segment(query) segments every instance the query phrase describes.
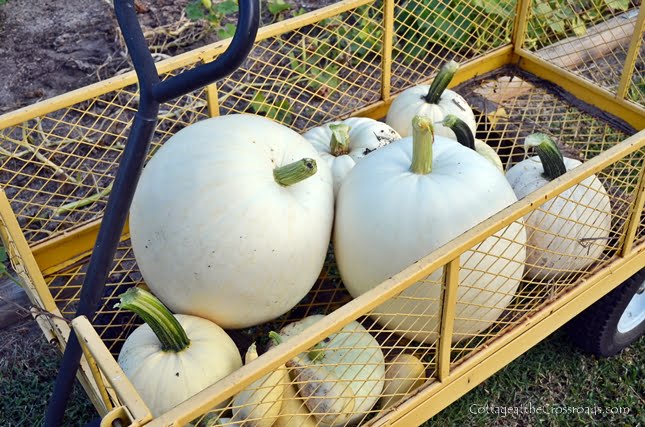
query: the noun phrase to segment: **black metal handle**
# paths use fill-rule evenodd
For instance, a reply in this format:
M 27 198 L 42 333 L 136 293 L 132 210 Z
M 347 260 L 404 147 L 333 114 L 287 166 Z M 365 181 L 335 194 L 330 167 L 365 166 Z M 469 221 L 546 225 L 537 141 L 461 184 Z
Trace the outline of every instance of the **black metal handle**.
M 161 82 L 155 68 L 153 59 L 148 48 L 137 18 L 133 0 L 115 0 L 114 9 L 122 32 L 140 82 L 144 82 L 145 86 L 140 89 L 150 91 L 155 100 L 162 103 L 197 89 L 222 78 L 238 68 L 248 55 L 256 36 L 259 24 L 260 6 L 258 0 L 240 0 L 239 5 L 239 15 L 237 27 L 231 43 L 224 53 L 214 61 L 201 65 Z
M 234 37 L 226 51 L 214 61 L 161 81 L 137 18 L 133 0 L 115 0 L 114 5 L 117 18 L 136 71 L 139 83 L 139 106 L 130 131 L 89 263 L 81 293 L 76 316 L 84 315 L 91 319 L 94 315 L 102 297 L 105 285 L 143 166 L 157 121 L 159 104 L 197 89 L 230 74 L 241 65 L 253 46 L 259 25 L 259 0 L 239 0 L 239 21 Z M 57 427 L 61 424 L 79 365 L 82 352 L 76 334 L 71 330 L 58 374 L 54 391 L 47 410 L 45 426 Z

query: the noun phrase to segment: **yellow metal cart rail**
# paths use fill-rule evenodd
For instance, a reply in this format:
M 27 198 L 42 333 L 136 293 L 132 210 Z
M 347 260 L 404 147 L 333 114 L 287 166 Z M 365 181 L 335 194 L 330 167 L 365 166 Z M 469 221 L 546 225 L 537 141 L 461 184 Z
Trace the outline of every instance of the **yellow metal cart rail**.
M 33 312 L 46 337 L 63 347 L 72 326 L 80 338 L 85 354 L 79 379 L 107 425 L 117 417 L 132 425 L 228 424 L 214 407 L 357 318 L 379 342 L 387 361 L 399 353 L 414 353 L 425 363 L 427 382 L 391 408 L 382 411 L 378 405 L 356 414 L 361 423 L 372 425 L 416 425 L 432 416 L 523 353 L 645 266 L 643 217 L 645 133 L 645 63 L 642 42 L 645 7 L 590 8 L 580 0 L 566 2 L 572 11 L 590 17 L 582 24 L 534 0 L 488 2 L 397 0 L 345 0 L 321 9 L 261 28 L 254 48 L 243 67 L 223 80 L 163 106 L 153 141 L 153 151 L 178 130 L 198 120 L 222 114 L 259 112 L 301 131 L 332 120 L 355 115 L 382 119 L 395 96 L 406 88 L 429 81 L 441 64 L 451 58 L 461 65 L 452 85 L 478 110 L 478 135 L 498 150 L 507 170 L 524 157 L 523 137 L 536 131 L 552 134 L 568 156 L 579 157 L 583 164 L 485 221 L 355 300 L 348 297 L 331 256 L 313 290 L 297 307 L 271 325 L 276 328 L 316 312 L 327 315 L 296 339 L 283 344 L 166 413 L 154 418 L 114 359 L 127 335 L 138 325 L 137 319 L 112 307 L 125 288 L 145 284 L 136 264 L 126 228 L 106 288 L 103 305 L 93 319 L 73 318 L 89 257 L 125 138 L 137 105 L 136 76 L 131 72 L 0 116 L 0 232 L 14 268 L 22 280 L 35 307 Z M 453 344 L 452 340 L 454 320 L 474 321 L 458 309 L 457 288 L 478 269 L 463 266 L 484 240 L 536 210 L 569 188 L 579 185 L 592 174 L 598 176 L 610 195 L 612 225 L 604 251 L 585 268 L 565 272 L 557 281 L 545 283 L 525 278 L 508 307 L 478 306 L 503 313 L 491 327 Z M 401 338 L 402 330 L 388 329 L 377 323 L 380 303 L 397 297 L 408 304 L 439 303 L 442 311 L 426 317 L 439 319 L 438 339 L 424 343 Z M 160 74 L 167 76 L 215 58 L 228 46 L 226 40 L 157 63 Z M 415 283 L 442 288 L 442 299 L 414 298 L 400 294 Z M 233 335 L 242 350 L 257 336 L 248 329 Z M 441 281 L 425 280 L 437 268 L 444 270 Z M 452 25 L 437 25 L 449 19 Z

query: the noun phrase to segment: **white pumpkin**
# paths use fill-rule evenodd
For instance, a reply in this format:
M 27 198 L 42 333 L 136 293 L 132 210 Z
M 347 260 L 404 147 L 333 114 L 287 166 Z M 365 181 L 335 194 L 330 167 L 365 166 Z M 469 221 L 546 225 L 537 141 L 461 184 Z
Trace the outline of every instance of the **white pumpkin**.
M 118 363 L 154 416 L 159 416 L 242 366 L 242 359 L 234 342 L 219 326 L 208 320 L 193 316 L 180 314 L 173 316 L 161 302 L 148 292 L 138 288 L 132 288 L 121 296 L 120 308 L 133 311 L 141 316 L 146 323 L 138 327 L 128 336 L 118 356 Z
M 169 139 L 155 154 L 143 171 L 130 210 L 130 230 L 134 254 L 143 276 L 151 290 L 174 311 L 208 318 L 224 328 L 241 328 L 259 324 L 278 317 L 296 305 L 309 291 L 317 279 L 326 257 L 333 219 L 333 190 L 330 169 L 311 145 L 299 134 L 264 117 L 249 115 L 230 115 L 205 120 L 184 128 Z
M 334 233 L 334 249 L 341 277 L 352 296 L 358 297 L 517 200 L 505 177 L 489 161 L 450 138 L 432 136 L 432 125 L 426 118 L 418 116 L 415 120 L 415 138 L 404 138 L 381 149 L 361 161 L 348 176 L 338 195 Z M 461 256 L 461 269 L 453 341 L 479 333 L 494 322 L 513 298 L 522 277 L 525 254 L 525 231 L 522 223 L 513 223 L 486 239 L 476 247 Z M 442 268 L 373 310 L 372 316 L 382 325 L 412 339 L 430 343 L 437 338 L 441 310 Z
M 283 366 L 277 370 L 263 376 L 250 384 L 233 398 L 233 413 L 232 420 L 246 427 L 270 427 L 274 425 L 282 409 L 283 397 L 286 384 L 284 380 L 287 374 L 286 368 Z M 258 358 L 257 346 L 254 342 L 247 350 L 245 357 L 245 365 Z
M 600 257 L 607 244 L 611 228 L 611 206 L 609 197 L 603 185 L 596 176 L 592 175 L 576 185 L 564 191 L 555 198 L 545 203 L 525 217 L 528 237 L 527 265 L 526 272 L 527 277 L 543 281 L 556 279 L 582 271 Z M 554 141 L 544 134 L 532 134 L 525 139 L 525 146 L 537 148 L 538 156 L 528 158 L 510 168 L 506 175 L 518 198 L 522 198 L 542 187 L 550 181 L 581 164 L 579 160 L 563 157 Z
M 456 139 L 454 132 L 448 127 L 441 123 L 446 115 L 453 114 L 463 120 L 470 128 L 474 134 L 476 130 L 476 122 L 474 114 L 464 98 L 457 93 L 446 88 L 452 79 L 458 67 L 457 62 L 449 61 L 439 71 L 431 85 L 419 85 L 405 90 L 394 99 L 387 113 L 386 122 L 403 137 L 412 136 L 412 120 L 414 116 L 420 115 L 428 118 L 433 122 L 435 135 Z
M 342 182 L 347 174 L 359 160 L 371 152 L 401 138 L 398 133 L 386 124 L 369 118 L 355 117 L 313 128 L 302 135 L 315 147 L 324 160 L 328 163 L 331 169 L 334 182 L 334 193 L 336 196 Z
M 383 389 L 385 374 L 385 361 L 380 345 L 360 323 L 353 321 L 337 332 L 332 334 L 313 351 L 303 353 L 287 363 L 291 370 L 291 376 L 299 390 L 299 394 L 312 414 L 322 426 L 337 426 L 350 424 L 363 418 L 376 403 Z M 298 334 L 324 317 L 323 315 L 312 315 L 282 328 L 279 333 L 285 341 L 296 338 Z M 339 405 L 342 394 L 346 401 Z M 330 408 L 341 406 L 341 410 L 336 411 Z M 327 413 L 323 408 L 331 409 Z M 311 356 L 314 351 L 316 356 Z
M 443 119 L 443 124 L 451 129 L 455 133 L 457 141 L 468 148 L 472 149 L 492 163 L 501 173 L 504 173 L 504 167 L 502 162 L 496 151 L 482 140 L 476 138 L 466 123 L 455 115 L 449 114 Z

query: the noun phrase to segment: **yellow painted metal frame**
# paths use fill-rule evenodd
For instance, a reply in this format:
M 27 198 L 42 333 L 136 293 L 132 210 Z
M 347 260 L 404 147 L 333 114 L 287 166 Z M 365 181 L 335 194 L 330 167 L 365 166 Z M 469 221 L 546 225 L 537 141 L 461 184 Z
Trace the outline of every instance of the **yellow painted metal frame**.
M 479 242 L 527 214 L 558 194 L 624 157 L 645 147 L 645 131 L 641 131 L 473 228 L 448 244 L 384 282 L 373 290 L 349 302 L 307 330 L 299 342 L 289 341 L 240 369 L 162 416 L 153 419 L 149 410 L 86 318 L 74 319 L 72 326 L 82 341 L 85 357 L 80 378 L 90 397 L 106 420 L 127 416 L 133 426 L 181 425 L 192 420 L 219 402 L 233 395 L 255 380 L 405 289 L 438 268 L 445 267 L 441 330 L 437 360 L 437 377 L 398 406 L 370 421 L 370 425 L 416 425 L 435 414 L 530 348 L 645 265 L 645 242 L 634 242 L 645 199 L 645 172 L 641 172 L 636 198 L 631 207 L 626 237 L 621 253 L 604 264 L 571 291 L 558 298 L 466 360 L 455 366 L 450 361 L 452 326 L 454 322 L 459 269 L 459 256 Z M 645 128 L 645 108 L 625 99 L 645 21 L 645 7 L 641 7 L 636 27 L 617 93 L 613 93 L 550 63 L 524 48 L 524 37 L 531 0 L 519 0 L 512 41 L 485 55 L 464 63 L 453 82 L 454 86 L 512 63 L 535 75 L 558 85 L 576 97 L 620 118 L 638 130 Z M 16 270 L 28 288 L 31 297 L 41 309 L 36 315 L 41 328 L 63 346 L 70 326 L 62 319 L 42 275 L 59 270 L 75 262 L 93 247 L 100 222 L 96 221 L 78 226 L 30 248 L 25 240 L 5 195 L 0 195 L 1 236 L 13 259 L 19 260 Z M 136 83 L 136 75 L 132 72 L 0 116 L 0 128 L 10 127 L 83 101 Z M 386 0 L 384 4 L 381 100 L 356 111 L 353 115 L 383 118 L 394 97 L 391 86 L 395 1 Z M 257 40 L 268 39 L 370 3 L 370 0 L 345 0 L 319 10 L 262 28 Z M 222 41 L 158 63 L 158 72 L 163 73 L 217 57 L 227 46 L 229 41 Z M 209 116 L 219 116 L 218 87 L 213 84 L 206 88 Z M 127 228 L 122 238 L 129 237 Z

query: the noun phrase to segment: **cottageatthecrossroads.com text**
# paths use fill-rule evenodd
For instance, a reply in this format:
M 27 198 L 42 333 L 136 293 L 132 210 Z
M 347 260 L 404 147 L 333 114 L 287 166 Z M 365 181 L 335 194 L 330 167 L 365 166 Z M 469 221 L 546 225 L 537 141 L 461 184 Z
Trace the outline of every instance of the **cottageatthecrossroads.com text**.
M 527 405 L 511 406 L 502 406 L 490 404 L 473 404 L 468 407 L 471 414 L 485 415 L 510 416 L 520 415 L 543 414 L 561 415 L 565 414 L 578 415 L 584 414 L 594 416 L 592 415 L 607 414 L 626 415 L 630 413 L 630 407 L 584 406 L 554 405 L 549 404 L 541 405 L 533 405 L 530 401 Z

